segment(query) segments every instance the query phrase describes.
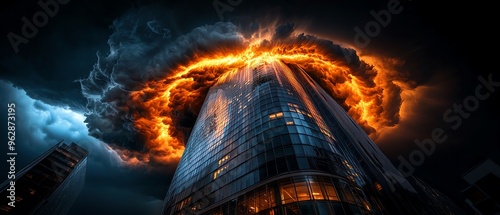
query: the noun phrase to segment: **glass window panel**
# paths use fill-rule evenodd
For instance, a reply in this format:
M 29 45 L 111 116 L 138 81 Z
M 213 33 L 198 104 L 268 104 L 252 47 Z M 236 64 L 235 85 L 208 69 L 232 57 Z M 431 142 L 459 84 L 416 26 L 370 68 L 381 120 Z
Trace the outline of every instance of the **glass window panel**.
M 276 206 L 275 198 L 275 194 L 274 190 L 275 186 L 268 186 L 268 190 L 267 190 L 269 198 L 269 206 L 272 207 Z
M 311 144 L 309 141 L 309 139 L 307 135 L 301 134 L 298 136 L 300 137 L 300 141 L 303 143 L 306 143 Z
M 267 170 L 266 165 L 261 165 L 263 166 L 260 166 L 258 170 L 259 170 L 259 177 L 260 179 L 264 179 L 267 178 Z
M 255 207 L 256 212 L 258 212 L 269 208 L 269 196 L 265 189 L 264 187 L 264 189 L 260 189 L 255 192 L 256 204 L 256 209 Z
M 330 209 L 329 204 L 328 202 L 316 202 L 316 203 L 318 210 L 318 214 L 334 214 L 332 210 Z
M 267 160 L 265 161 L 272 160 L 276 157 L 274 157 L 274 153 L 272 149 L 266 152 L 266 154 Z M 262 164 L 265 162 L 263 160 L 262 163 L 259 164 Z
M 266 120 L 266 122 L 263 122 L 262 125 L 262 130 L 270 129 L 269 128 L 269 124 Z
M 255 157 L 251 160 L 256 160 L 259 162 L 256 162 L 252 165 L 256 165 L 260 163 L 264 163 L 266 160 L 265 153 L 260 153 L 262 154 L 257 155 L 257 159 L 255 159 Z M 253 167 L 249 167 L 249 168 L 253 168 L 256 166 L 251 166 Z
M 302 125 L 302 121 L 301 120 L 297 118 L 293 118 L 293 120 L 294 124 L 298 125 Z
M 297 200 L 297 198 L 294 186 L 290 183 L 286 184 L 280 184 L 280 194 L 282 202 L 282 204 L 285 204 L 298 201 Z
M 342 191 L 343 197 L 344 197 L 343 199 L 348 202 L 351 203 L 355 203 L 354 197 L 347 184 L 343 183 L 340 183 L 340 188 Z
M 283 157 L 281 158 L 276 159 L 276 162 L 278 173 L 283 173 L 288 172 L 287 164 L 286 163 L 286 159 Z
M 273 142 L 271 140 L 267 140 L 263 142 L 265 143 L 263 144 L 265 147 L 260 146 L 260 147 L 263 151 L 265 148 L 266 152 L 267 150 L 271 150 L 273 147 Z
M 287 163 L 290 170 L 291 171 L 297 170 L 299 169 L 297 161 L 295 157 L 287 157 Z
M 335 188 L 331 182 L 327 181 L 326 181 L 324 185 L 324 186 L 326 193 L 328 199 L 330 200 L 339 201 L 338 195 Z
M 295 156 L 304 156 L 304 153 L 302 145 L 293 145 L 294 150 L 295 154 Z
M 269 162 L 268 162 L 267 166 L 267 170 L 268 176 L 269 177 L 273 176 L 277 174 L 275 161 L 274 160 Z
M 299 207 L 297 203 L 290 203 L 286 205 L 285 204 L 284 209 L 285 213 L 283 214 L 290 215 L 302 214 L 299 209 Z
M 293 144 L 295 144 L 300 143 L 300 139 L 298 134 L 290 134 L 290 138 L 291 138 Z
M 342 204 L 339 202 L 333 202 L 335 203 L 330 203 L 330 204 L 332 207 L 334 211 L 334 214 L 337 215 L 342 215 L 347 214 L 343 211 Z
M 301 180 L 296 182 L 295 183 L 297 194 L 298 200 L 300 201 L 304 201 L 312 199 L 311 198 L 308 189 L 307 184 L 305 180 Z
M 303 202 L 299 203 L 299 205 L 301 213 L 302 214 L 315 214 L 314 205 L 314 203 L 312 202 Z
M 315 157 L 316 155 L 316 154 L 313 147 L 308 145 L 304 145 L 303 148 L 304 150 L 304 154 L 307 156 Z
M 308 162 L 306 158 L 300 157 L 296 159 L 298 160 L 297 161 L 299 168 L 300 169 L 309 169 L 310 167 Z
M 279 147 L 274 149 L 275 156 L 276 158 L 283 157 L 285 153 L 284 154 L 284 150 L 283 147 Z
M 273 130 L 267 130 L 263 132 L 264 138 L 266 140 L 267 140 L 274 136 Z
M 296 126 L 297 128 L 297 132 L 303 134 L 305 134 L 305 131 L 303 127 L 301 126 Z
M 256 211 L 256 200 L 253 194 L 253 191 L 250 192 L 246 194 L 246 198 L 247 212 L 250 213 L 255 213 Z
M 281 135 L 283 134 L 287 134 L 288 132 L 288 130 L 286 126 L 280 126 L 276 128 L 275 127 L 274 134 L 275 132 L 275 136 Z M 284 124 L 284 121 L 283 122 Z
M 287 126 L 288 132 L 292 134 L 297 133 L 297 129 L 296 126 Z M 298 142 L 299 141 L 297 140 L 297 142 L 295 142 L 293 143 L 298 143 Z M 297 135 L 297 139 L 299 138 L 298 137 Z M 291 140 L 293 141 L 293 139 Z
M 285 145 L 289 145 L 293 144 L 291 142 L 290 136 L 287 134 L 283 135 L 281 135 L 280 138 L 282 144 Z
M 274 139 L 273 137 L 272 144 L 274 148 L 279 147 L 283 145 L 282 138 L 279 137 L 275 137 Z
M 307 158 L 307 159 L 310 166 L 310 168 L 315 169 L 317 169 L 317 159 L 312 157 L 311 157 Z
M 314 199 L 317 200 L 324 200 L 325 198 L 324 194 L 319 183 L 318 182 L 314 180 L 310 180 L 309 183 L 309 185 L 311 189 L 311 193 Z
M 293 146 L 289 145 L 288 146 L 284 146 L 284 149 L 283 147 L 285 154 L 285 156 L 292 156 L 296 154 L 294 154 L 294 150 Z

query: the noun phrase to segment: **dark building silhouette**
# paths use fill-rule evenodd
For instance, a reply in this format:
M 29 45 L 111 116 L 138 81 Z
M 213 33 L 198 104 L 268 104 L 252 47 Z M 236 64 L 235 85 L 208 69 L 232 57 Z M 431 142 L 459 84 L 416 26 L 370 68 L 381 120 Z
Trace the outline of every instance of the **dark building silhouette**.
M 415 177 L 411 176 L 409 179 L 410 183 L 414 186 L 418 194 L 419 202 L 425 207 L 425 211 L 421 211 L 422 214 L 464 214 L 461 208 L 458 207 L 452 200 L 442 193 L 436 189 L 430 186 L 421 180 Z
M 500 215 L 500 167 L 493 161 L 488 159 L 468 171 L 462 178 L 471 186 L 469 186 L 461 192 L 466 198 L 466 203 L 473 208 L 476 213 L 480 215 Z
M 227 73 L 210 89 L 186 146 L 164 202 L 163 214 L 350 214 L 433 214 L 426 210 L 415 189 L 399 172 L 353 119 L 315 82 L 300 67 L 270 60 L 254 63 L 238 70 Z
M 44 215 L 63 214 L 67 213 L 81 191 L 85 181 L 85 177 L 88 151 L 73 143 L 67 145 L 61 141 L 18 172 L 15 179 L 15 208 L 7 204 L 11 201 L 6 196 L 10 195 L 10 180 L 3 182 L 0 187 L 1 197 L 0 214 L 15 214 L 19 215 L 38 214 Z

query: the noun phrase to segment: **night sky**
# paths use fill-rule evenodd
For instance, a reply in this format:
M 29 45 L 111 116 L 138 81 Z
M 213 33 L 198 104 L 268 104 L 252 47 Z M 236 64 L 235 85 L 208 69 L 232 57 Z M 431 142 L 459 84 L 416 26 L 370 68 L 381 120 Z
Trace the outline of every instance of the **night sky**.
M 0 132 L 4 141 L 1 149 L 0 160 L 4 160 L 7 147 L 7 103 L 16 102 L 17 168 L 21 168 L 60 140 L 77 143 L 90 151 L 85 187 L 69 214 L 155 214 L 159 212 L 176 165 L 156 163 L 149 166 L 129 167 L 120 163 L 120 156 L 106 145 L 110 142 L 126 142 L 125 146 L 134 149 L 140 148 L 140 140 L 123 133 L 89 133 L 88 126 L 103 123 L 97 118 L 85 118 L 89 113 L 99 111 L 95 104 L 89 106 L 89 96 L 102 91 L 85 88 L 85 80 L 101 81 L 89 78 L 97 69 L 124 67 L 117 79 L 126 89 L 141 77 L 141 66 L 147 64 L 145 56 L 171 41 L 186 35 L 196 38 L 194 29 L 201 26 L 209 32 L 211 28 L 227 24 L 218 22 L 227 21 L 237 25 L 251 19 L 275 19 L 282 23 L 296 23 L 319 37 L 326 37 L 340 44 L 348 44 L 355 47 L 356 27 L 364 29 L 366 24 L 375 20 L 369 11 L 387 10 L 389 1 L 292 1 L 256 1 L 244 0 L 232 6 L 224 0 L 208 1 L 122 1 L 72 0 L 65 4 L 59 4 L 58 9 L 27 42 L 18 45 L 17 54 L 8 38 L 10 32 L 22 35 L 23 17 L 32 18 L 41 8 L 36 1 L 22 1 L 6 0 L 1 3 L 1 15 L 0 90 L 0 120 Z M 489 157 L 500 164 L 499 130 L 500 86 L 492 87 L 487 99 L 478 101 L 479 106 L 461 119 L 460 125 L 453 121 L 443 119 L 443 115 L 456 104 L 463 104 L 481 82 L 479 76 L 500 82 L 500 75 L 496 72 L 494 55 L 498 38 L 494 31 L 497 26 L 493 21 L 492 7 L 471 2 L 451 1 L 439 4 L 415 0 L 401 2 L 401 13 L 391 15 L 391 19 L 365 47 L 356 47 L 363 52 L 385 59 L 396 58 L 405 63 L 398 67 L 410 83 L 422 90 L 412 99 L 411 119 L 396 123 L 397 132 L 387 132 L 375 141 L 397 167 L 401 163 L 397 157 L 408 158 L 411 152 L 418 149 L 413 140 L 431 139 L 434 128 L 442 128 L 448 140 L 436 145 L 435 152 L 426 157 L 422 165 L 416 166 L 413 174 L 457 201 L 461 201 L 460 191 L 466 187 L 461 174 Z M 221 2 L 231 10 L 222 12 L 222 21 L 213 3 Z M 116 49 L 122 56 L 111 62 L 101 60 Z M 2 162 L 0 171 L 6 180 L 7 164 Z M 185 116 L 189 128 L 195 116 Z M 186 53 L 179 53 L 175 60 L 182 61 Z M 135 50 L 143 55 L 135 58 Z M 113 98 L 104 94 L 101 98 Z M 448 116 L 459 116 L 454 112 Z

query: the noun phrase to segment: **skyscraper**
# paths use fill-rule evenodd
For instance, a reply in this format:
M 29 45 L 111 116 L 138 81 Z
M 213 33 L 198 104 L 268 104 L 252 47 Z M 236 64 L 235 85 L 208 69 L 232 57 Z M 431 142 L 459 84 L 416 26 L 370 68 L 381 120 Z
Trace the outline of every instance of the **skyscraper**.
M 356 123 L 328 94 L 299 67 L 275 60 L 260 60 L 236 71 L 228 72 L 210 89 L 186 146 L 164 202 L 163 214 L 420 214 L 419 208 L 413 200 L 416 192 L 412 185 L 403 177 Z
M 16 174 L 14 190 L 15 201 L 13 205 L 9 205 L 10 199 L 5 196 L 9 196 L 12 189 L 10 179 L 0 185 L 1 200 L 0 209 L 1 214 L 51 214 L 66 214 L 69 210 L 82 189 L 85 181 L 86 168 L 88 151 L 73 143 L 69 145 L 65 144 L 61 141 L 21 170 Z

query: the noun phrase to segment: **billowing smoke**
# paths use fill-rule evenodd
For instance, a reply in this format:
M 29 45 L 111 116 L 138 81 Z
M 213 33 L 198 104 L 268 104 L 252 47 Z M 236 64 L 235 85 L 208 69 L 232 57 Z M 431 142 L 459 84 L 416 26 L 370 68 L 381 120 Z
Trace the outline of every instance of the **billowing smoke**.
M 229 70 L 241 67 L 250 59 L 265 55 L 301 66 L 329 92 L 374 138 L 377 134 L 377 129 L 398 124 L 401 101 L 402 84 L 407 89 L 411 89 L 392 66 L 399 64 L 397 60 L 380 61 L 373 58 L 358 56 L 355 50 L 343 47 L 329 40 L 316 37 L 300 31 L 299 27 L 292 23 L 279 24 L 255 23 L 240 25 L 224 22 L 201 26 L 184 35 L 174 38 L 168 29 L 157 20 L 145 20 L 138 16 L 127 16 L 114 22 L 112 27 L 114 31 L 108 42 L 110 50 L 107 54 L 97 53 L 97 62 L 87 78 L 80 81 L 83 95 L 88 99 L 87 125 L 91 134 L 109 144 L 121 157 L 124 162 L 133 165 L 177 162 L 181 155 L 186 141 L 209 87 L 216 81 L 219 76 Z

